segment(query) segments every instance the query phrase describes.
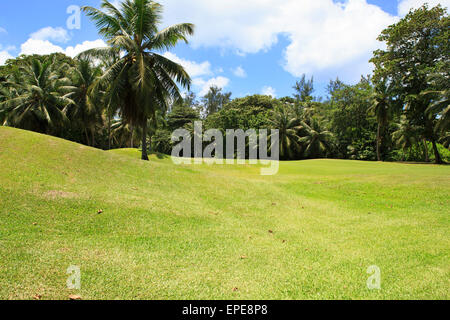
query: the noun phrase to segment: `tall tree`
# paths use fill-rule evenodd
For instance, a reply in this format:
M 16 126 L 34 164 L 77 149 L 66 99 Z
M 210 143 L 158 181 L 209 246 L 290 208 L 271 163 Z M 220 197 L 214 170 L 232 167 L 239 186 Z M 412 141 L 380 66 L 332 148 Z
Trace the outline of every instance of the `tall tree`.
M 286 160 L 293 159 L 296 153 L 300 152 L 301 146 L 299 142 L 301 137 L 297 134 L 300 129 L 301 120 L 297 118 L 294 112 L 287 106 L 279 106 L 273 111 L 273 115 L 270 121 L 270 125 L 274 128 L 279 130 L 280 152 L 280 158 Z
M 375 91 L 373 95 L 373 103 L 368 111 L 376 116 L 378 125 L 377 132 L 377 144 L 376 148 L 378 161 L 382 161 L 380 149 L 382 141 L 382 131 L 386 126 L 389 122 L 392 111 L 391 104 L 392 104 L 390 92 L 385 80 L 375 86 Z
M 432 142 L 436 163 L 443 163 L 436 144 L 439 137 L 435 130 L 435 126 L 438 119 L 438 115 L 426 111 L 434 100 L 429 96 L 421 94 L 430 90 L 429 74 L 435 70 L 442 61 L 448 61 L 450 57 L 449 42 L 449 34 L 450 20 L 446 10 L 439 5 L 430 9 L 425 5 L 414 11 L 410 11 L 408 15 L 397 23 L 384 30 L 378 39 L 386 43 L 388 49 L 375 51 L 372 61 L 376 65 L 375 79 L 387 79 L 395 88 L 394 93 L 405 105 L 405 114 L 412 125 L 420 126 L 424 137 Z
M 322 157 L 327 151 L 331 151 L 332 147 L 331 142 L 333 135 L 330 131 L 324 129 L 318 120 L 313 118 L 309 122 L 309 123 L 305 121 L 301 123 L 300 132 L 301 137 L 300 141 L 304 146 L 304 155 L 307 157 Z
M 83 11 L 94 21 L 101 35 L 105 37 L 110 47 L 90 50 L 81 54 L 81 57 L 92 57 L 111 56 L 118 51 L 125 53 L 118 61 L 108 68 L 98 82 L 106 87 L 110 95 L 118 99 L 121 113 L 125 121 L 142 129 L 142 160 L 148 160 L 147 147 L 147 127 L 149 118 L 155 118 L 158 110 L 164 113 L 168 110 L 168 101 L 182 99 L 177 83 L 186 88 L 190 87 L 191 79 L 182 66 L 155 52 L 172 48 L 180 41 L 187 41 L 187 36 L 192 35 L 194 31 L 194 25 L 187 23 L 177 24 L 161 30 L 157 29 L 162 20 L 162 6 L 154 1 L 146 0 L 124 0 L 118 8 L 106 0 L 102 0 L 101 10 L 91 7 L 83 7 Z
M 221 110 L 226 103 L 230 102 L 232 93 L 231 92 L 225 93 L 222 92 L 222 89 L 216 86 L 212 86 L 209 90 L 208 92 L 202 99 L 206 115 L 211 115 Z
M 101 107 L 101 95 L 97 92 L 92 93 L 90 89 L 92 85 L 101 74 L 100 68 L 92 66 L 89 60 L 79 60 L 74 68 L 71 69 L 71 85 L 64 87 L 68 92 L 66 96 L 71 98 L 74 103 L 69 104 L 64 110 L 66 115 L 73 125 L 75 124 L 84 131 L 86 142 L 89 146 L 95 146 L 95 136 L 96 126 L 101 125 L 102 120 L 101 117 L 102 112 Z
M 298 102 L 303 102 L 312 101 L 313 99 L 312 95 L 314 91 L 314 79 L 312 76 L 310 80 L 306 80 L 306 76 L 307 75 L 303 74 L 300 80 L 295 82 L 296 83 L 293 88 L 295 91 L 294 96 Z
M 64 107 L 73 101 L 63 95 L 63 87 L 69 83 L 69 79 L 59 77 L 59 70 L 55 69 L 55 57 L 47 57 L 43 63 L 39 59 L 34 59 L 26 63 L 19 68 L 18 78 L 11 84 L 14 88 L 16 95 L 9 95 L 0 105 L 0 109 L 3 109 L 5 113 L 5 124 L 15 127 L 45 133 L 57 132 L 62 126 L 67 119 L 63 111 Z
M 411 149 L 414 144 L 419 144 L 418 135 L 418 128 L 412 125 L 411 124 L 406 117 L 402 115 L 400 123 L 396 125 L 396 131 L 394 131 L 393 136 L 394 143 L 403 150 L 403 161 L 405 156 L 407 149 Z M 428 153 L 426 149 L 424 149 L 424 153 Z M 427 148 L 426 144 L 424 144 L 424 148 Z

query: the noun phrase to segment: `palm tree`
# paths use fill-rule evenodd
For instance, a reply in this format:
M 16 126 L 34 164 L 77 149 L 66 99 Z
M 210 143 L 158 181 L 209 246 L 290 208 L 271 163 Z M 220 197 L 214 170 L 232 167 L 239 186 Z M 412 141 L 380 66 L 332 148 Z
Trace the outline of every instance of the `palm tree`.
M 72 84 L 63 88 L 68 91 L 65 97 L 69 97 L 75 102 L 69 105 L 63 110 L 72 123 L 76 123 L 83 129 L 86 139 L 87 144 L 90 146 L 95 146 L 95 135 L 96 127 L 102 122 L 100 106 L 101 104 L 101 94 L 98 92 L 91 92 L 90 89 L 96 80 L 101 74 L 101 70 L 97 67 L 93 67 L 89 60 L 79 60 L 74 68 L 72 68 Z M 91 138 L 89 138 L 88 129 L 90 132 Z
M 376 116 L 378 125 L 377 132 L 377 144 L 376 148 L 378 161 L 381 161 L 381 154 L 380 150 L 382 141 L 381 134 L 382 129 L 388 124 L 391 116 L 390 108 L 391 104 L 391 100 L 390 96 L 389 89 L 384 81 L 377 86 L 373 95 L 373 102 L 371 106 L 368 111 L 372 114 Z
M 274 110 L 273 114 L 273 118 L 269 120 L 272 127 L 279 130 L 280 152 L 280 157 L 283 159 L 291 159 L 294 157 L 294 153 L 300 151 L 301 147 L 299 143 L 300 138 L 298 132 L 300 129 L 300 120 L 290 108 L 286 106 L 278 107 Z
M 394 143 L 399 147 L 402 148 L 404 155 L 407 149 L 411 149 L 413 145 L 418 144 L 418 129 L 409 122 L 405 116 L 402 116 L 399 124 L 397 124 L 397 129 L 392 135 Z M 427 146 L 425 142 L 424 143 L 425 153 L 427 153 Z
M 314 118 L 310 120 L 301 122 L 301 137 L 300 142 L 304 145 L 305 149 L 304 153 L 306 157 L 320 157 L 326 152 L 332 149 L 331 138 L 332 140 L 333 135 L 330 131 L 324 130 L 318 120 Z
M 148 118 L 155 118 L 157 110 L 166 111 L 168 107 L 166 101 L 170 98 L 178 101 L 181 97 L 177 82 L 186 88 L 190 89 L 191 79 L 182 66 L 155 52 L 172 48 L 181 40 L 187 42 L 187 36 L 193 34 L 194 26 L 188 23 L 178 24 L 159 31 L 158 27 L 162 19 L 162 6 L 150 0 L 124 0 L 118 8 L 106 0 L 102 0 L 101 10 L 91 7 L 83 7 L 83 11 L 95 22 L 100 34 L 105 37 L 110 47 L 108 48 L 93 49 L 81 54 L 80 57 L 111 57 L 113 53 L 119 51 L 123 53 L 122 57 L 105 71 L 104 75 L 99 78 L 98 85 L 102 84 L 107 90 L 109 95 L 117 100 L 121 114 L 127 122 L 134 126 L 142 128 L 142 132 L 147 133 Z M 142 134 L 142 160 L 148 160 L 146 134 Z
M 426 111 L 428 115 L 433 116 L 437 114 L 439 118 L 436 125 L 436 132 L 440 133 L 444 133 L 450 129 L 450 89 L 439 91 L 429 91 L 424 93 L 425 95 L 432 94 L 437 95 L 437 100 L 433 103 L 430 106 Z
M 149 119 L 147 127 L 148 127 L 148 132 L 147 134 L 149 138 L 149 143 L 150 151 L 152 151 L 152 140 L 158 130 L 163 128 L 167 126 L 166 120 L 161 112 L 157 112 L 154 118 Z
M 0 91 L 0 125 L 3 125 L 7 116 L 8 110 L 5 106 L 1 104 L 3 102 L 12 98 L 14 95 L 13 91 L 10 84 L 6 81 L 5 81 L 1 83 Z
M 58 129 L 67 119 L 63 111 L 64 107 L 73 102 L 71 99 L 63 95 L 63 88 L 70 82 L 68 78 L 59 78 L 59 70 L 54 70 L 55 57 L 46 59 L 42 64 L 38 59 L 34 59 L 20 68 L 20 81 L 15 81 L 14 86 L 17 94 L 8 96 L 0 105 L 0 109 L 4 109 L 6 113 L 5 124 L 11 126 L 43 133 L 49 133 Z
M 112 121 L 110 138 L 115 145 L 121 147 L 125 146 L 130 148 L 134 148 L 138 144 L 137 139 L 140 135 L 136 132 L 136 128 L 132 127 L 129 123 L 123 121 L 121 117 Z

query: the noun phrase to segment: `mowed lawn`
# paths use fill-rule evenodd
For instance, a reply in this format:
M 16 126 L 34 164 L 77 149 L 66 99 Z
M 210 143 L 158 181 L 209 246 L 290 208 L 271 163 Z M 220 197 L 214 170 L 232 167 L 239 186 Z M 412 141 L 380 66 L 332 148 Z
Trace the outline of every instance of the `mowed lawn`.
M 78 294 L 84 299 L 450 299 L 450 166 L 444 166 L 323 160 L 281 163 L 278 176 L 261 177 L 257 166 L 175 166 L 170 159 L 153 158 L 149 163 L 140 161 L 138 150 L 100 151 L 55 138 L 0 126 L 0 299 L 31 299 L 38 294 L 43 299 L 67 299 L 70 294 Z M 73 291 L 66 288 L 67 268 L 72 265 L 80 266 L 82 289 Z M 373 265 L 381 268 L 381 290 L 369 290 L 366 284 L 368 267 Z

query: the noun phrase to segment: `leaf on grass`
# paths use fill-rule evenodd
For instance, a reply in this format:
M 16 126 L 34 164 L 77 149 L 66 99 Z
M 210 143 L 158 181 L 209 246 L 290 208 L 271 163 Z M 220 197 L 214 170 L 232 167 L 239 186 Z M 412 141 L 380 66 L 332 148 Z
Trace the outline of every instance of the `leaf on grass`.
M 72 300 L 81 300 L 81 297 L 78 295 L 69 295 L 69 299 Z

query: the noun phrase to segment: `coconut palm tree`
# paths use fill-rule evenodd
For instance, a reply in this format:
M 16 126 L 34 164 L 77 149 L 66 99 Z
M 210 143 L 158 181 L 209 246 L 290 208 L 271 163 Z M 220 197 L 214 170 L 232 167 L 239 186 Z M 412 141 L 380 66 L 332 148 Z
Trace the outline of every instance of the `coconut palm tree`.
M 172 49 L 179 41 L 187 41 L 187 36 L 194 33 L 194 25 L 187 23 L 174 25 L 159 31 L 158 27 L 162 19 L 162 5 L 149 0 L 124 0 L 118 8 L 106 0 L 102 0 L 101 10 L 91 7 L 83 7 L 83 11 L 94 21 L 101 35 L 105 37 L 110 47 L 106 48 L 93 49 L 81 54 L 80 57 L 88 57 L 95 58 L 111 56 L 115 52 L 119 51 L 123 53 L 120 59 L 106 70 L 97 83 L 105 86 L 110 96 L 116 98 L 120 108 L 120 112 L 124 119 L 133 126 L 142 128 L 142 132 L 147 133 L 148 119 L 156 116 L 157 109 L 164 112 L 168 109 L 167 102 L 169 98 L 176 100 L 181 99 L 181 95 L 177 83 L 189 89 L 191 83 L 191 79 L 182 66 L 157 53 L 157 51 Z M 148 161 L 146 133 L 142 135 L 142 159 Z
M 80 128 L 83 128 L 87 144 L 90 146 L 95 146 L 95 139 L 96 127 L 100 124 L 102 124 L 101 111 L 101 94 L 98 92 L 91 92 L 91 87 L 101 74 L 100 68 L 92 66 L 89 60 L 79 60 L 74 68 L 71 69 L 71 75 L 72 85 L 62 88 L 67 91 L 66 97 L 69 97 L 75 102 L 68 105 L 63 111 L 72 123 L 78 123 Z M 88 132 L 90 130 L 90 138 Z
M 438 98 L 430 106 L 426 111 L 429 116 L 433 116 L 437 114 L 439 118 L 436 125 L 436 131 L 439 133 L 444 133 L 450 129 L 450 89 L 439 91 L 429 91 L 423 94 L 428 95 L 434 95 Z
M 377 144 L 376 148 L 378 161 L 381 161 L 381 154 L 380 150 L 382 141 L 381 132 L 389 122 L 391 115 L 391 109 L 390 111 L 391 104 L 391 100 L 390 96 L 389 89 L 385 82 L 381 82 L 383 83 L 378 84 L 373 95 L 373 101 L 372 105 L 367 112 L 376 116 L 378 125 L 377 132 Z
M 112 143 L 117 146 L 122 147 L 126 147 L 133 148 L 138 145 L 139 137 L 140 136 L 136 129 L 126 122 L 121 118 L 117 118 L 112 120 L 111 131 L 111 137 Z
M 1 87 L 0 88 L 0 125 L 3 125 L 7 116 L 8 110 L 5 105 L 2 105 L 1 103 L 10 99 L 14 96 L 13 90 L 12 89 L 7 81 L 3 81 L 5 82 L 0 83 Z
M 301 121 L 295 114 L 288 106 L 284 106 L 278 107 L 273 111 L 273 116 L 269 121 L 272 127 L 279 130 L 280 152 L 280 157 L 283 159 L 292 159 L 295 153 L 300 151 L 301 147 L 299 143 L 300 138 L 298 132 L 300 129 L 300 125 Z
M 308 121 L 303 121 L 300 128 L 301 132 L 300 134 L 302 137 L 299 142 L 303 144 L 305 149 L 304 154 L 307 157 L 321 157 L 326 152 L 332 149 L 331 138 L 332 140 L 333 135 L 330 131 L 324 130 L 318 120 L 313 118 Z
M 407 149 L 411 149 L 415 144 L 418 144 L 418 129 L 409 122 L 406 116 L 402 116 L 399 124 L 397 124 L 397 131 L 393 132 L 392 137 L 394 142 L 398 147 L 402 148 L 404 155 Z M 426 144 L 424 144 L 424 148 L 427 148 Z M 423 151 L 427 153 L 427 150 Z
M 49 58 L 42 62 L 35 58 L 29 63 L 24 64 L 20 69 L 20 81 L 14 81 L 14 89 L 18 94 L 8 96 L 0 105 L 0 109 L 6 110 L 6 115 L 5 124 L 11 126 L 43 133 L 49 133 L 58 129 L 67 119 L 63 111 L 66 106 L 74 102 L 69 98 L 64 96 L 63 89 L 71 80 L 59 77 L 59 71 L 54 68 L 55 63 L 54 58 Z

